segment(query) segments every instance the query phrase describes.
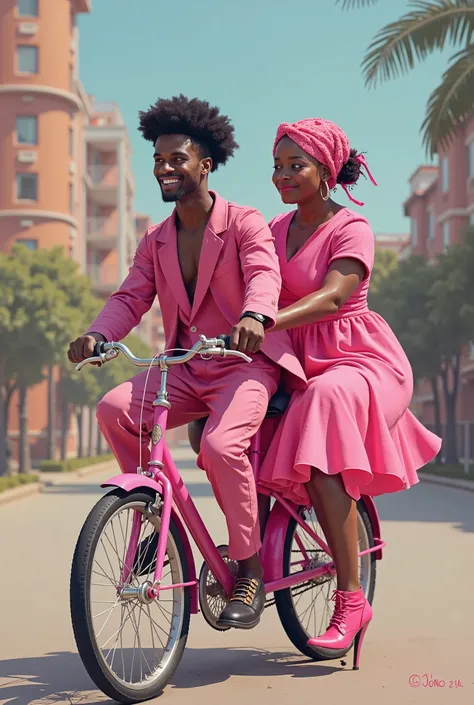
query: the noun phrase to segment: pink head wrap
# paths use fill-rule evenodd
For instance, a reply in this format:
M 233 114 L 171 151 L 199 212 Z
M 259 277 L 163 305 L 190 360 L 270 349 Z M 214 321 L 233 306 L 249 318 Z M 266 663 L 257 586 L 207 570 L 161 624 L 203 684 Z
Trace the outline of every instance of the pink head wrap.
M 307 118 L 294 123 L 282 123 L 278 128 L 273 148 L 274 155 L 278 142 L 286 135 L 306 152 L 322 164 L 328 167 L 331 177 L 327 182 L 329 189 L 335 188 L 338 174 L 343 166 L 348 160 L 350 155 L 350 145 L 347 137 L 340 127 L 329 121 L 319 118 Z M 372 183 L 377 185 L 370 172 L 364 156 L 359 154 L 356 158 L 365 169 Z M 351 201 L 361 206 L 365 204 L 351 197 L 346 184 L 340 184 Z

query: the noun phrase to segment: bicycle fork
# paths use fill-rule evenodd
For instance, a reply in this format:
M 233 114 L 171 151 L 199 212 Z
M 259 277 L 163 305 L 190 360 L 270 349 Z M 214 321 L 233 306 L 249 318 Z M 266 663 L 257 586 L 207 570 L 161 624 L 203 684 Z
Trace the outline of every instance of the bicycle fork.
M 194 585 L 196 581 L 161 587 L 170 523 L 173 495 L 171 483 L 163 472 L 164 432 L 167 427 L 168 412 L 171 407 L 166 389 L 168 369 L 165 365 L 160 365 L 161 371 L 161 382 L 160 389 L 153 403 L 154 411 L 154 424 L 151 436 L 151 454 L 147 469 L 137 467 L 137 472 L 154 480 L 161 488 L 162 499 L 158 495 L 154 504 L 150 504 L 146 510 L 147 519 L 152 523 L 158 534 L 158 541 L 153 583 L 147 583 L 137 588 L 127 586 L 136 561 L 143 516 L 139 511 L 134 512 L 129 544 L 121 576 L 121 582 L 122 588 L 120 592 L 122 599 L 134 599 L 138 597 L 145 601 L 150 602 L 157 598 L 160 590 L 166 590 Z

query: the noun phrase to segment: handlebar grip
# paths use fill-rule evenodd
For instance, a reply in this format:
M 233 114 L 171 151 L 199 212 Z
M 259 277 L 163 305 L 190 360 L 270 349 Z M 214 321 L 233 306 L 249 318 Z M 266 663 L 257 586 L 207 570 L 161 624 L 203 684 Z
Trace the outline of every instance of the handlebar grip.
M 231 349 L 230 344 L 230 337 L 231 336 L 222 334 L 222 335 L 217 336 L 217 339 L 220 340 L 224 341 L 226 351 Z
M 99 341 L 94 345 L 93 356 L 99 356 L 103 353 L 103 349 L 102 347 L 104 343 L 102 342 L 104 341 Z

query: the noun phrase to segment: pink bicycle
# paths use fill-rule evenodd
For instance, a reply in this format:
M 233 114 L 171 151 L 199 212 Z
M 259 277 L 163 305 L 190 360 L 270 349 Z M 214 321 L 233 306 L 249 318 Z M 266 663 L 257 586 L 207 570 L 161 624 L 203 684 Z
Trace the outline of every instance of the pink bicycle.
M 115 700 L 124 703 L 144 701 L 158 696 L 169 682 L 181 659 L 187 639 L 191 614 L 201 612 L 209 625 L 218 630 L 217 620 L 232 592 L 237 566 L 228 556 L 227 547 L 214 544 L 172 458 L 164 437 L 170 405 L 167 392 L 167 374 L 170 366 L 185 363 L 197 354 L 205 358 L 234 356 L 251 363 L 250 358 L 240 352 L 228 350 L 223 338 L 207 339 L 203 336 L 186 354 L 173 357 L 162 355 L 152 359 L 138 359 L 121 343 L 99 343 L 93 357 L 79 364 L 76 369 L 95 361 L 107 362 L 122 353 L 137 367 L 160 366 L 161 385 L 156 398 L 149 467 L 113 477 L 101 486 L 113 488 L 93 507 L 80 533 L 73 558 L 70 587 L 70 604 L 73 628 L 79 654 L 89 675 L 103 693 Z M 325 632 L 330 617 L 335 568 L 313 510 L 293 505 L 277 494 L 270 494 L 274 501 L 265 528 L 261 553 L 267 597 L 266 608 L 275 604 L 284 630 L 295 647 L 310 659 L 322 660 L 307 644 L 308 638 Z M 359 558 L 361 584 L 369 601 L 373 600 L 376 575 L 376 561 L 381 559 L 384 543 L 381 539 L 378 515 L 371 497 L 363 497 L 358 503 Z M 268 415 L 282 414 L 288 403 L 288 396 L 277 392 L 269 404 Z M 260 433 L 256 433 L 249 450 L 254 470 L 258 478 L 260 451 Z M 204 560 L 198 577 L 187 531 L 192 536 Z M 358 656 L 355 652 L 354 667 L 358 667 Z

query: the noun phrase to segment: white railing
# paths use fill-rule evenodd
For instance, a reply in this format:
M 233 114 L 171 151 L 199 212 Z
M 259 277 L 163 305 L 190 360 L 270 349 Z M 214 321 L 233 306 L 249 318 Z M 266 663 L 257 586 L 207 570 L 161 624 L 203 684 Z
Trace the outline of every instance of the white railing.
M 116 175 L 111 172 L 117 167 L 114 165 L 105 165 L 101 164 L 99 165 L 88 165 L 87 172 L 91 180 L 94 185 L 105 185 L 111 187 L 116 187 Z
M 117 235 L 117 223 L 113 218 L 102 216 L 91 216 L 87 218 L 87 233 L 90 235 L 100 236 L 105 238 L 115 236 Z
M 95 264 L 90 264 L 87 269 L 87 273 L 91 280 L 94 289 L 105 291 L 113 291 L 119 287 L 118 279 L 118 265 L 106 264 L 99 265 Z

